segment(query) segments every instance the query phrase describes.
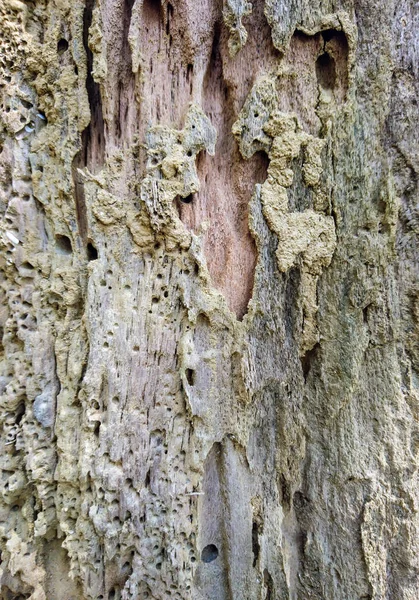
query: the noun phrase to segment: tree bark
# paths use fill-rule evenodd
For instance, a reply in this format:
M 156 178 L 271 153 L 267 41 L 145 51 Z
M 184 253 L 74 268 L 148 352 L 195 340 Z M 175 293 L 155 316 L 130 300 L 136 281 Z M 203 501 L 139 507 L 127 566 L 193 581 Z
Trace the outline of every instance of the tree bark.
M 415 0 L 199 0 L 1 0 L 2 48 L 0 59 L 3 110 L 0 125 L 1 366 L 0 597 L 5 600 L 167 600 L 416 600 L 419 596 L 418 478 L 419 418 L 418 94 L 419 10 Z

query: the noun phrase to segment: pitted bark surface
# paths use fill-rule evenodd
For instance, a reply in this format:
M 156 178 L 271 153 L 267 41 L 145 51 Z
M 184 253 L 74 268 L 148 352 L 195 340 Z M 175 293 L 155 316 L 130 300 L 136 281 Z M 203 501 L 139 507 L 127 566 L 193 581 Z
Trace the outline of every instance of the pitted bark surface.
M 0 324 L 3 336 L 0 351 L 0 597 L 9 600 L 168 600 L 282 600 L 415 599 L 419 598 L 418 497 L 419 308 L 417 183 L 418 177 L 418 16 L 416 2 L 292 0 L 137 0 L 37 1 L 2 0 L 0 159 Z

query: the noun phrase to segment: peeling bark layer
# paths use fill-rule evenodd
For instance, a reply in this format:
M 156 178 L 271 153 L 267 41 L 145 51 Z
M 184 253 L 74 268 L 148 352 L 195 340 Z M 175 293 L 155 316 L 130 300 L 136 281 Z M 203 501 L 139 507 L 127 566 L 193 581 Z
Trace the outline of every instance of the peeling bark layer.
M 418 6 L 411 0 L 267 1 L 215 0 L 72 0 L 2 0 L 0 163 L 0 269 L 1 273 L 0 432 L 0 597 L 9 600 L 187 599 L 196 600 L 417 599 L 419 595 L 418 449 L 419 319 L 417 180 L 418 176 Z

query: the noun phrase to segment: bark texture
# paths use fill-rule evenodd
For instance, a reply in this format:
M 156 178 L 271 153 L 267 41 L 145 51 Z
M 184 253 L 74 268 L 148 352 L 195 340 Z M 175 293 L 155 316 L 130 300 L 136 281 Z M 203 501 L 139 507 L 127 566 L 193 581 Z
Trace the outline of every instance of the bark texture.
M 415 600 L 419 597 L 418 464 L 419 438 L 418 122 L 419 8 L 415 0 L 85 0 L 1 0 L 0 241 L 1 250 L 0 477 L 0 596 L 2 600 L 368 600 Z

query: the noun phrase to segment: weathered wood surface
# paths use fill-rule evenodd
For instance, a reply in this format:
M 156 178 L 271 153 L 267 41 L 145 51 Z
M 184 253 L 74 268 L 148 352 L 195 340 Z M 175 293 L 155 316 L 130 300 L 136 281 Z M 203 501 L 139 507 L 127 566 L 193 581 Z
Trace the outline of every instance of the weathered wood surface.
M 0 240 L 1 250 L 1 366 L 0 597 L 5 600 L 145 600 L 362 600 L 415 600 L 419 597 L 418 464 L 419 311 L 418 252 L 418 86 L 419 8 L 415 0 L 223 0 L 35 0 L 1 0 Z

